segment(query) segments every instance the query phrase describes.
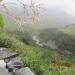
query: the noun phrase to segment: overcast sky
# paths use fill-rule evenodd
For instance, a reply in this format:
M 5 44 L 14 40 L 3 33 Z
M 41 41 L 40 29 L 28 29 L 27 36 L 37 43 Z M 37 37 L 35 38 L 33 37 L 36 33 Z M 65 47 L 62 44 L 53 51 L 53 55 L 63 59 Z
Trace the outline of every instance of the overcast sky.
M 43 4 L 45 6 L 47 7 L 45 8 L 49 8 L 56 7 L 62 9 L 63 9 L 72 15 L 75 16 L 75 0 L 32 0 L 36 2 L 36 3 L 40 3 L 39 2 Z M 16 0 L 4 0 L 4 2 L 16 2 Z M 27 3 L 28 3 L 31 1 L 29 0 L 20 0 Z

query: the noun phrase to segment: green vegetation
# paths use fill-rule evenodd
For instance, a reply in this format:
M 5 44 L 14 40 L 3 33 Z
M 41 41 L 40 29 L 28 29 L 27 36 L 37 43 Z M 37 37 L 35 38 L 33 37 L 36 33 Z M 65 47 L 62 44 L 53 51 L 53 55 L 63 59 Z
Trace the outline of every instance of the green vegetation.
M 75 36 L 75 24 L 71 24 L 61 29 L 62 32 L 63 30 L 63 32 L 72 36 Z
M 12 30 L 11 31 L 9 30 L 6 32 L 0 32 L 0 47 L 5 47 L 10 49 L 8 50 L 12 50 L 16 52 L 17 52 L 22 59 L 24 63 L 24 65 L 30 67 L 32 71 L 38 75 L 75 75 L 75 56 L 73 52 L 75 52 L 75 37 L 69 35 L 63 34 L 64 33 L 58 31 L 55 29 L 49 29 L 42 31 L 41 30 L 38 32 L 42 32 L 39 35 L 41 39 L 42 37 L 41 41 L 42 43 L 46 42 L 45 43 L 49 41 L 50 40 L 55 41 L 55 43 L 58 47 L 58 49 L 52 49 L 48 48 L 50 49 L 45 48 L 32 45 L 30 42 L 33 42 L 31 41 L 31 37 L 30 33 L 26 32 L 22 32 L 18 31 L 16 32 Z M 2 29 L 3 27 L 3 23 L 2 16 L 0 16 L 0 23 Z M 33 28 L 31 29 L 28 30 L 28 29 L 25 31 L 31 31 L 31 33 L 34 31 Z M 38 28 L 37 32 L 39 30 Z
M 0 46 L 5 47 L 7 47 L 12 50 L 17 52 L 17 54 L 18 52 L 23 61 L 25 65 L 26 66 L 30 67 L 37 75 L 75 75 L 75 70 L 74 72 L 75 68 L 74 70 L 75 66 L 75 56 L 72 54 L 67 53 L 66 51 L 54 50 L 50 50 L 43 48 L 30 45 L 28 45 L 19 40 L 15 37 L 12 35 L 12 38 L 10 34 L 4 33 L 1 32 L 0 35 Z M 9 41 L 4 41 L 7 40 Z
M 75 52 L 74 48 L 75 50 L 75 37 L 73 36 L 71 36 L 62 32 L 63 31 L 59 31 L 55 29 L 45 29 L 47 30 L 43 30 L 39 35 L 41 39 L 42 42 L 44 43 L 48 43 L 49 41 L 53 41 L 56 45 L 58 48 L 57 49 L 63 50 L 67 50 Z M 50 42 L 50 44 L 51 44 L 51 43 Z
M 0 16 L 0 29 L 2 29 L 4 25 L 3 19 L 1 15 Z
M 6 18 L 4 15 L 4 23 L 5 21 L 4 29 L 7 30 L 14 31 L 12 30 L 17 30 L 18 28 L 18 27 L 15 21 L 12 21 L 14 20 L 10 18 Z
M 0 32 L 0 47 L 4 47 L 9 48 L 11 45 L 11 41 L 9 39 L 7 35 L 3 34 Z
M 1 3 L 2 0 L 0 0 Z

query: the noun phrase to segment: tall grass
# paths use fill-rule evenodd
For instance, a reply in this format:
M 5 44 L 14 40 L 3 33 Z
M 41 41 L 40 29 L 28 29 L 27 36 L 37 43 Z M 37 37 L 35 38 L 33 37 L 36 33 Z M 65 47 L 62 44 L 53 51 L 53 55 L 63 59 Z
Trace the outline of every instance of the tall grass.
M 12 37 L 9 35 L 5 33 L 0 33 L 0 38 L 1 36 L 0 40 L 1 40 L 0 42 L 1 43 L 1 41 L 6 40 L 8 40 L 7 42 L 7 46 L 6 43 L 5 41 L 3 42 L 2 43 L 2 44 L 0 44 L 0 46 L 5 47 L 6 47 L 6 45 L 9 49 L 14 51 L 17 52 L 22 59 L 24 63 L 24 65 L 30 67 L 32 71 L 38 75 L 75 75 L 75 68 L 74 70 L 75 64 L 73 60 L 73 62 L 69 60 L 68 61 L 64 59 L 69 59 L 68 55 L 66 53 L 65 56 L 62 50 L 60 53 L 60 50 L 49 50 L 44 48 L 32 46 L 33 45 L 27 45 L 23 43 L 23 42 L 12 36 Z M 70 57 L 75 58 L 74 56 L 70 56 L 69 54 Z

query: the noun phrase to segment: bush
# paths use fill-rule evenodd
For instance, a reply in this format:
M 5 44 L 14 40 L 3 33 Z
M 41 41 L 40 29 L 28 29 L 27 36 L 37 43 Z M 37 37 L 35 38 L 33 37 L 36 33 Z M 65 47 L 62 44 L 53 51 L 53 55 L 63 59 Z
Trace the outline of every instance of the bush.
M 27 32 L 19 31 L 17 31 L 16 34 L 17 38 L 21 41 L 26 44 L 30 44 L 32 42 L 32 38 L 29 32 L 25 31 Z
M 0 16 L 0 30 L 2 30 L 4 25 L 3 19 L 1 15 Z
M 9 48 L 11 46 L 11 42 L 9 37 L 5 34 L 4 33 L 0 33 L 0 47 L 4 47 Z

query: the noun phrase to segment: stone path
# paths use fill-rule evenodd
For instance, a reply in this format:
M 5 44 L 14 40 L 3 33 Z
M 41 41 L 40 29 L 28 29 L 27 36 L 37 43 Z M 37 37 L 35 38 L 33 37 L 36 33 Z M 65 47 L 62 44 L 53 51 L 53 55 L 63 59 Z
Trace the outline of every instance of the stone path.
M 0 68 L 0 75 L 12 75 L 12 74 L 8 72 L 8 70 L 4 68 Z
M 0 59 L 5 59 L 12 58 L 18 55 L 17 54 L 17 53 L 10 51 L 5 48 L 0 48 Z
M 14 72 L 16 75 L 35 75 L 31 70 L 29 67 L 24 67 L 24 65 L 22 61 L 18 55 L 17 53 L 7 50 L 9 49 L 4 48 L 0 48 L 0 75 L 13 75 Z M 7 70 L 6 68 L 7 66 Z M 9 71 L 9 72 L 8 73 L 8 71 Z

